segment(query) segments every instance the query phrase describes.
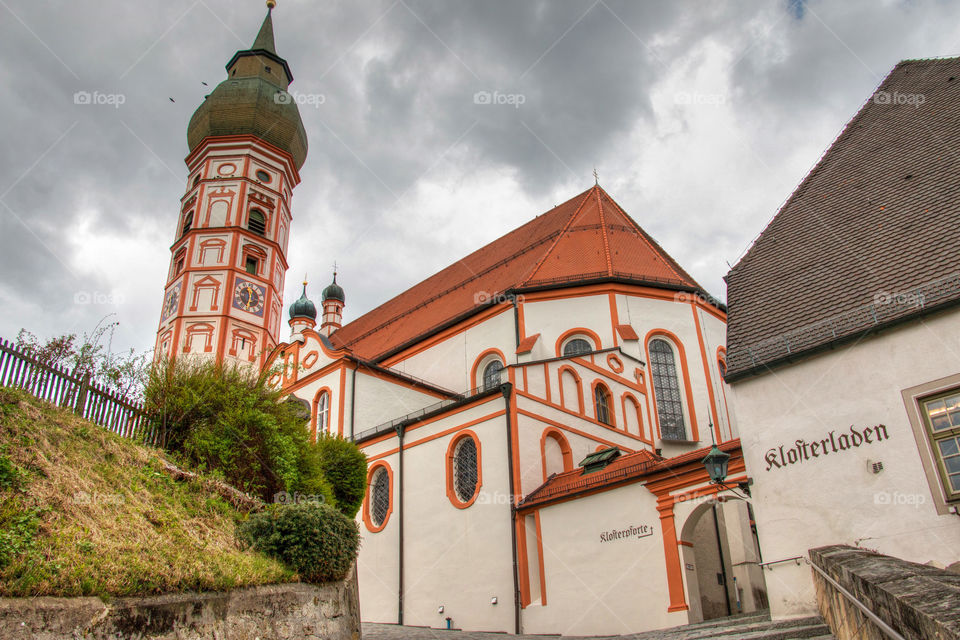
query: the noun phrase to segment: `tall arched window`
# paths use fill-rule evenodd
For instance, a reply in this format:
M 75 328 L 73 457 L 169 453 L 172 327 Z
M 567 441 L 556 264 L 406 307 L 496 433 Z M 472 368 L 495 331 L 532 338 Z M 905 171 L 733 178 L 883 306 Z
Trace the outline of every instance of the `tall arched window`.
M 589 353 L 593 350 L 591 344 L 586 339 L 580 338 L 575 338 L 570 340 L 564 345 L 563 354 L 566 357 L 570 357 Z
M 594 389 L 595 414 L 598 421 L 608 425 L 613 425 L 610 393 L 604 385 L 597 383 Z
M 655 338 L 649 342 L 650 365 L 661 435 L 664 440 L 686 440 L 686 433 L 681 392 L 674 351 L 672 347 L 665 339 Z
M 486 390 L 500 385 L 502 376 L 503 364 L 498 360 L 493 360 L 488 364 L 486 365 L 483 371 L 483 388 Z
M 249 214 L 248 229 L 254 233 L 262 236 L 265 235 L 266 227 L 266 216 L 259 209 L 252 209 Z
M 318 435 L 321 432 L 327 433 L 329 429 L 329 393 L 323 390 L 316 400 L 317 428 Z

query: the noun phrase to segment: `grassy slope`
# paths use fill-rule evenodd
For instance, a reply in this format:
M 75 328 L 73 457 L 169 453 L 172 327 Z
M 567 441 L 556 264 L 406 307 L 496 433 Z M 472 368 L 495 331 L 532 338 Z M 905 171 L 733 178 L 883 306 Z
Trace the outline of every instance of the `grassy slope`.
M 244 516 L 215 494 L 208 493 L 196 482 L 175 481 L 161 470 L 157 450 L 142 447 L 22 393 L 0 387 L 0 596 L 77 595 L 119 596 L 140 595 L 187 590 L 220 590 L 232 587 L 293 581 L 297 576 L 276 561 L 258 553 L 239 549 L 234 537 L 235 522 Z

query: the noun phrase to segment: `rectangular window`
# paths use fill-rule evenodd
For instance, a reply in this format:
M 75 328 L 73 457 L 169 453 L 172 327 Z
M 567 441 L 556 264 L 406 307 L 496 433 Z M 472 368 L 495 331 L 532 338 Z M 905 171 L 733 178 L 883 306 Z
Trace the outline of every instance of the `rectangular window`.
M 247 257 L 246 260 L 245 267 L 248 274 L 257 275 L 258 269 L 258 259 L 251 257 Z
M 960 499 L 960 389 L 955 389 L 945 394 L 922 400 L 921 404 L 926 430 L 946 496 L 948 500 Z

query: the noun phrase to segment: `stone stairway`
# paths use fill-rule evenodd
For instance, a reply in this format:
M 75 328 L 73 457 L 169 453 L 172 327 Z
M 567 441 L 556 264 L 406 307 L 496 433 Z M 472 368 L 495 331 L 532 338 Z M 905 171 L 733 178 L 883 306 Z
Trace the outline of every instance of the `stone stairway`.
M 621 636 L 624 640 L 786 640 L 808 638 L 815 640 L 834 640 L 831 632 L 822 619 L 818 616 L 781 621 L 771 621 L 767 611 L 754 614 L 747 614 L 712 620 L 704 622 L 644 633 Z
M 604 636 L 593 638 L 566 636 L 512 636 L 518 640 L 543 640 L 551 638 L 563 640 L 791 640 L 795 639 L 834 640 L 830 631 L 819 616 L 782 621 L 771 621 L 767 611 L 754 614 L 747 614 L 718 619 L 705 622 L 654 631 L 620 636 Z M 385 624 L 363 623 L 363 640 L 502 640 L 512 637 L 501 633 L 450 631 L 420 627 L 401 626 Z

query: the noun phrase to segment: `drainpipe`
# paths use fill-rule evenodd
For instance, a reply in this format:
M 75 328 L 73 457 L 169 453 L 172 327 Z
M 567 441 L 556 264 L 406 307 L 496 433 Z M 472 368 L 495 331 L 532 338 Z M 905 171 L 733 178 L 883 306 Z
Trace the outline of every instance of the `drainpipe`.
M 398 533 L 398 625 L 403 625 L 404 603 L 404 451 L 403 447 L 405 431 L 405 426 L 397 426 L 396 432 L 399 440 L 398 463 Z
M 518 301 L 515 294 L 509 293 L 511 294 L 507 294 L 507 298 L 512 302 L 514 314 L 515 336 L 515 347 L 518 348 L 520 344 L 519 315 Z M 518 362 L 518 356 L 515 354 L 515 362 Z
M 518 546 L 516 526 L 518 519 L 517 511 L 513 499 L 515 494 L 513 473 L 514 474 L 512 450 L 512 416 L 510 410 L 510 399 L 513 391 L 511 383 L 503 383 L 500 388 L 505 400 L 505 413 L 507 428 L 508 478 L 510 499 L 510 526 L 512 542 L 512 559 L 513 565 L 515 634 L 519 635 L 521 631 L 521 596 L 519 582 Z
M 728 585 L 728 578 L 724 558 L 723 549 L 719 525 L 719 521 L 715 503 L 711 508 L 715 527 L 716 536 L 718 547 L 719 559 L 721 571 L 723 578 L 723 587 L 728 615 L 733 615 Z

